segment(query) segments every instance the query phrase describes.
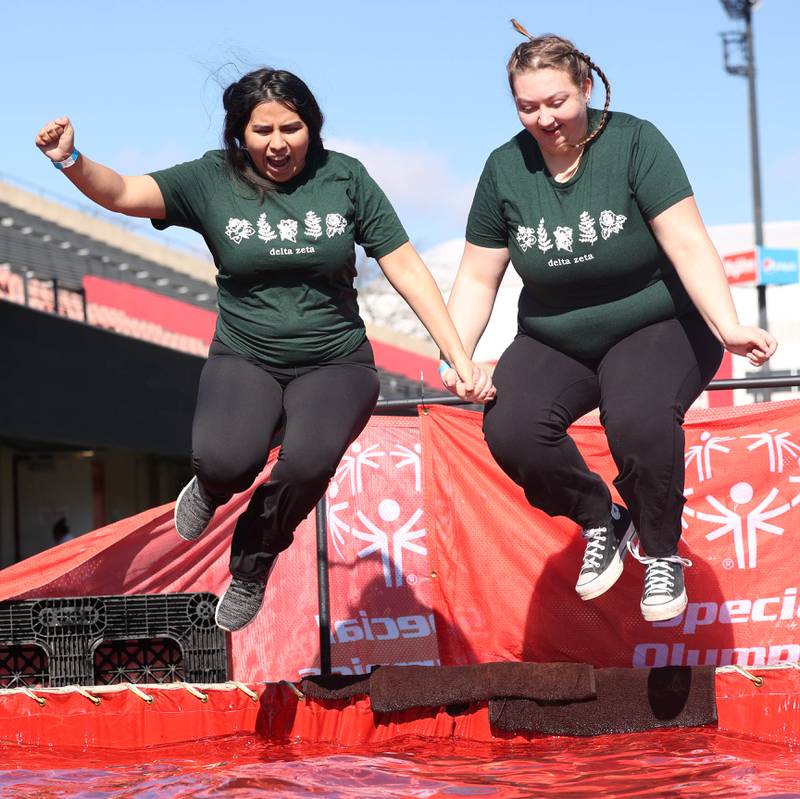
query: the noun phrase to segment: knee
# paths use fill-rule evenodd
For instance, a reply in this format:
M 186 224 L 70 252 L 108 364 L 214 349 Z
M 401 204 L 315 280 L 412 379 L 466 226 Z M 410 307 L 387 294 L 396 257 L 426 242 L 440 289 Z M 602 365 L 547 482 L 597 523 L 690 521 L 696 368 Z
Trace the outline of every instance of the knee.
M 280 460 L 273 470 L 270 480 L 275 483 L 280 482 L 298 485 L 303 484 L 327 484 L 334 475 L 340 458 L 326 457 L 323 453 L 308 453 L 295 453 Z
M 602 421 L 611 451 L 617 461 L 621 458 L 638 458 L 642 456 L 649 458 L 662 449 L 666 443 L 671 451 L 676 429 L 680 430 L 680 422 L 672 412 L 648 408 L 646 412 L 634 414 L 616 413 L 605 413 Z
M 546 420 L 542 414 L 511 414 L 501 415 L 493 413 L 485 415 L 483 431 L 486 442 L 491 454 L 504 471 L 517 481 L 516 473 L 525 473 L 542 468 L 547 463 L 549 453 L 553 452 L 553 446 L 566 436 L 565 427 L 558 423 Z
M 237 493 L 243 491 L 249 487 L 263 466 L 263 457 L 258 459 L 243 457 L 241 453 L 209 450 L 202 452 L 194 452 L 192 460 L 195 473 L 202 484 L 208 489 L 214 492 L 225 493 Z

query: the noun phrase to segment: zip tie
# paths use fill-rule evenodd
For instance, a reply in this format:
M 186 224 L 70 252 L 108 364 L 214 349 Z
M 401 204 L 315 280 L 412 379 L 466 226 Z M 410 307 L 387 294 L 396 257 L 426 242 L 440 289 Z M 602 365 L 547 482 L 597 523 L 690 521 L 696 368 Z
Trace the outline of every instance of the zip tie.
M 306 697 L 297 687 L 296 685 L 289 681 L 285 680 L 281 680 L 280 684 L 285 686 L 289 688 L 296 696 L 299 700 L 304 701 Z
M 149 704 L 153 704 L 153 697 L 147 694 L 140 689 L 133 683 L 128 683 L 127 686 L 129 690 L 141 699 Z
M 27 696 L 37 702 L 39 706 L 43 706 L 46 704 L 46 700 L 42 697 L 36 694 L 27 687 L 23 687 L 22 692 Z
M 764 683 L 764 678 L 759 676 L 754 675 L 737 664 L 731 664 L 731 669 L 740 674 L 752 682 L 757 687 L 762 687 Z
M 179 683 L 185 690 L 205 703 L 208 701 L 208 695 L 203 693 L 191 684 L 184 682 Z
M 242 683 L 237 681 L 233 681 L 233 685 L 240 690 L 253 701 L 257 702 L 259 697 L 257 693 Z
M 91 701 L 95 706 L 99 706 L 102 703 L 100 698 L 89 693 L 86 689 L 81 686 L 74 686 L 74 690 L 82 696 Z

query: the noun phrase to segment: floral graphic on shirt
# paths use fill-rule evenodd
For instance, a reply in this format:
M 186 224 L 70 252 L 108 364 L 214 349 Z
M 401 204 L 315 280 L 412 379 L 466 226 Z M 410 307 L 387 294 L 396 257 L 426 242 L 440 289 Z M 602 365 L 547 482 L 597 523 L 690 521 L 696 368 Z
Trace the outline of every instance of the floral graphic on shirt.
M 258 238 L 267 243 L 277 238 L 277 235 L 267 219 L 266 214 L 261 212 L 257 222 L 258 232 Z
M 278 231 L 282 240 L 287 240 L 296 243 L 298 231 L 298 224 L 297 220 L 291 219 L 282 219 L 277 223 Z
M 520 248 L 524 252 L 536 245 L 536 232 L 534 228 L 519 226 L 516 235 L 516 239 Z
M 347 223 L 346 219 L 341 214 L 335 213 L 326 214 L 326 232 L 328 237 L 331 238 L 337 235 L 341 235 L 345 231 Z
M 594 226 L 595 226 L 595 219 L 590 216 L 588 212 L 584 211 L 580 214 L 579 229 L 579 242 L 584 243 L 593 244 L 598 240 L 598 236 Z
M 305 227 L 304 232 L 306 236 L 315 240 L 321 237 L 323 234 L 320 217 L 313 211 L 308 211 L 305 216 L 304 223 Z
M 617 214 L 610 210 L 605 210 L 600 213 L 599 220 L 601 231 L 601 235 L 604 240 L 608 239 L 611 235 L 621 232 L 624 224 L 627 218 L 626 216 Z
M 555 237 L 557 249 L 572 252 L 573 238 L 573 230 L 571 227 L 561 226 L 557 226 L 553 232 Z
M 238 244 L 244 239 L 249 239 L 255 232 L 255 230 L 249 221 L 245 219 L 229 218 L 229 220 L 224 233 L 233 241 Z
M 547 229 L 545 227 L 543 216 L 540 220 L 537 230 L 537 234 L 538 246 L 541 251 L 545 253 L 554 246 L 549 237 Z

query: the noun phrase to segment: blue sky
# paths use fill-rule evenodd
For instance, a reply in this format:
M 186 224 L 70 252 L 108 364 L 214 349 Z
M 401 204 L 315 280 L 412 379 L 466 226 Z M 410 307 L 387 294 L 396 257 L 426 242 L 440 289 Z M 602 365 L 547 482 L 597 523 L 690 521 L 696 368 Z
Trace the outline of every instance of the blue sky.
M 76 191 L 34 148 L 33 137 L 43 122 L 65 112 L 74 120 L 77 146 L 88 155 L 123 172 L 140 173 L 196 157 L 219 144 L 222 88 L 247 69 L 266 64 L 295 70 L 313 89 L 327 118 L 324 134 L 330 146 L 360 156 L 395 204 L 413 239 L 422 249 L 461 235 L 474 186 L 488 153 L 520 129 L 505 82 L 504 62 L 520 38 L 508 22 L 515 15 L 534 33 L 555 32 L 571 38 L 605 70 L 613 87 L 612 107 L 651 120 L 667 135 L 682 158 L 708 225 L 751 221 L 752 217 L 746 80 L 724 73 L 719 32 L 736 28 L 718 0 L 560 0 L 547 3 L 518 0 L 348 0 L 277 4 L 168 1 L 54 3 L 6 3 L 2 16 L 4 33 L 0 59 L 4 111 L 0 134 L 2 176 L 27 182 L 57 196 L 80 201 Z M 800 21 L 799 0 L 763 0 L 754 15 L 765 220 L 796 220 L 800 214 L 800 115 L 793 58 Z

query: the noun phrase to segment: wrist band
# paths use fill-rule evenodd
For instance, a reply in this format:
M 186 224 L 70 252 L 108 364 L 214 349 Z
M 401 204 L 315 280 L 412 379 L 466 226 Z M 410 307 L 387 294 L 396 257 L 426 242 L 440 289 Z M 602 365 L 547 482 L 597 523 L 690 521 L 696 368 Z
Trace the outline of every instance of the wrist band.
M 440 360 L 438 371 L 440 378 L 443 378 L 445 372 L 450 369 L 453 368 L 450 364 L 443 360 Z
M 78 159 L 80 155 L 79 151 L 76 150 L 78 149 L 74 149 L 70 156 L 63 160 L 59 162 L 53 162 L 54 167 L 59 170 L 63 170 L 68 168 L 74 165 Z

